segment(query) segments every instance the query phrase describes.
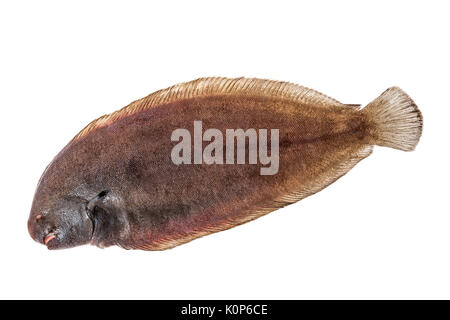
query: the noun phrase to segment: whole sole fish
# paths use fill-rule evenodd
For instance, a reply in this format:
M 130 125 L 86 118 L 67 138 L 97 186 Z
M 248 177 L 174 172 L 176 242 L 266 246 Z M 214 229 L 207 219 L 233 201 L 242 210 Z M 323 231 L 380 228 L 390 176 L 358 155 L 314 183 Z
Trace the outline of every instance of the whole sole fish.
M 390 88 L 362 109 L 357 105 L 346 105 L 313 90 L 290 83 L 256 79 L 202 78 L 161 90 L 134 102 L 122 109 L 93 121 L 76 136 L 49 164 L 38 183 L 28 223 L 29 232 L 33 239 L 52 249 L 67 248 L 90 243 L 102 247 L 117 245 L 127 249 L 164 250 L 187 242 L 199 237 L 230 228 L 249 221 L 316 193 L 335 181 L 372 152 L 373 145 L 385 146 L 407 151 L 413 151 L 422 133 L 422 116 L 416 105 L 407 94 L 397 87 Z

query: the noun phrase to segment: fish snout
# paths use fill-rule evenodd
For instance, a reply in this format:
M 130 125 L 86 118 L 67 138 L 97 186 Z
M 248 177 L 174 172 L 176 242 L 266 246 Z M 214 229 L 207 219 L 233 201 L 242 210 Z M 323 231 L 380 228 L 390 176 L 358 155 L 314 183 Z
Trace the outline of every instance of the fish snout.
M 41 234 L 39 225 L 41 224 L 40 220 L 42 219 L 42 215 L 35 215 L 31 214 L 28 220 L 28 231 L 33 240 L 35 240 L 37 242 L 42 242 L 41 238 Z
M 44 245 L 46 245 L 51 241 L 56 238 L 56 233 L 52 231 L 51 231 L 45 235 L 43 239 L 43 241 Z
M 56 238 L 57 240 L 58 233 L 55 227 L 55 226 L 49 224 L 45 224 L 44 228 L 42 229 L 43 231 L 40 236 L 40 242 L 42 243 L 50 249 L 53 244 L 54 244 L 55 240 Z
M 31 237 L 36 241 L 47 246 L 49 243 L 57 237 L 54 227 L 48 223 L 46 223 L 45 218 L 41 213 L 37 215 L 31 215 L 28 224 L 28 230 Z

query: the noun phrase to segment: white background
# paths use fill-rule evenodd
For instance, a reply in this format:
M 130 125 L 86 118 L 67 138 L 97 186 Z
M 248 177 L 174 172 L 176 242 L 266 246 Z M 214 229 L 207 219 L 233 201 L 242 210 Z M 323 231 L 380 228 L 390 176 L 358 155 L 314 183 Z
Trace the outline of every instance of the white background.
M 450 75 L 449 6 L 447 1 L 322 1 L 300 2 L 188 1 L 151 3 L 147 1 L 2 1 L 0 5 L 0 47 L 1 167 L 0 298 L 146 298 L 159 299 L 182 298 L 254 298 L 344 298 L 450 298 L 450 222 L 448 198 L 449 164 L 449 89 Z M 316 195 L 250 223 L 200 239 L 168 251 L 159 252 L 127 251 L 115 247 L 102 250 L 91 246 L 59 251 L 49 251 L 29 238 L 26 224 L 36 184 L 45 167 L 62 147 L 91 120 L 159 89 L 203 76 L 256 77 L 295 82 L 318 90 L 343 102 L 366 104 L 391 85 L 398 85 L 411 95 L 425 116 L 423 136 L 415 152 L 407 153 L 385 148 L 375 148 L 374 153 L 337 182 Z

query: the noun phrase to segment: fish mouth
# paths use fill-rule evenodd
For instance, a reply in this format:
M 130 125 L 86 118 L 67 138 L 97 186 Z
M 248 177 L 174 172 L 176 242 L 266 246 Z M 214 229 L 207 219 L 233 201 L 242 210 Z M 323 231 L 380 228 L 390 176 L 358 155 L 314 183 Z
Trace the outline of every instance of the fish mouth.
M 43 241 L 44 243 L 44 245 L 48 245 L 49 242 L 56 238 L 56 234 L 53 232 L 51 232 L 45 236 Z

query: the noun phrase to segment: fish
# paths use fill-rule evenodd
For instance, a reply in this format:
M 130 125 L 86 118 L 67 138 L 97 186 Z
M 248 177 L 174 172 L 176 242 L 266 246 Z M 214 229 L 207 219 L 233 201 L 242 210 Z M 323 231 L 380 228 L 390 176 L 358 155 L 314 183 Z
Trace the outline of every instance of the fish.
M 162 250 L 169 249 L 213 233 L 226 230 L 258 218 L 316 193 L 342 177 L 359 162 L 371 154 L 374 146 L 388 147 L 405 151 L 414 150 L 422 134 L 423 117 L 413 100 L 398 87 L 391 87 L 365 106 L 342 103 L 319 92 L 293 83 L 252 78 L 214 78 L 197 79 L 157 91 L 119 110 L 96 119 L 79 132 L 56 156 L 46 168 L 37 185 L 28 220 L 28 232 L 34 240 L 50 249 L 63 249 L 89 244 L 102 248 L 117 246 L 125 249 L 148 250 Z

